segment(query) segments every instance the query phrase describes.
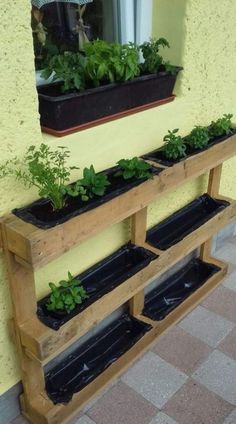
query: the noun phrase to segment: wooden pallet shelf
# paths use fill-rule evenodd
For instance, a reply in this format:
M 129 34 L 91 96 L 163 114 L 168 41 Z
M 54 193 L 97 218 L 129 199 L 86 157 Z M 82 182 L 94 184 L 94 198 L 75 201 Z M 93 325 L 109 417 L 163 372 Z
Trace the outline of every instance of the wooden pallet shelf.
M 102 205 L 92 210 L 78 216 L 60 225 L 48 230 L 43 230 L 25 222 L 12 214 L 8 215 L 3 221 L 6 232 L 7 249 L 16 255 L 16 259 L 27 266 L 32 267 L 36 269 L 45 265 L 69 250 L 74 246 L 82 242 L 108 227 L 125 219 L 138 212 L 156 199 L 190 180 L 199 176 L 222 163 L 231 157 L 236 154 L 236 134 L 223 142 L 215 145 L 209 149 L 178 163 L 172 167 L 166 169 L 152 180 L 147 181 L 140 185 Z
M 162 252 L 154 248 L 147 243 L 143 243 L 144 247 L 160 255 L 157 259 L 152 262 L 145 268 L 126 281 L 115 289 L 98 300 L 65 324 L 57 331 L 47 327 L 41 323 L 35 314 L 32 318 L 22 324 L 19 328 L 22 344 L 26 349 L 28 355 L 45 363 L 52 359 L 60 350 L 71 344 L 77 339 L 82 336 L 96 324 L 105 318 L 124 303 L 129 300 L 148 285 L 152 279 L 156 278 L 169 268 L 175 265 L 180 259 L 188 254 L 211 237 L 228 223 L 232 222 L 235 218 L 236 214 L 236 201 L 232 201 L 230 206 L 212 218 L 178 243 L 167 250 Z
M 41 230 L 11 214 L 0 220 L 0 248 L 3 247 L 6 260 L 14 315 L 15 338 L 19 354 L 24 390 L 21 400 L 23 412 L 32 424 L 67 424 L 90 399 L 95 396 L 113 379 L 120 374 L 160 336 L 200 302 L 212 290 L 221 282 L 227 270 L 226 264 L 211 257 L 211 240 L 213 235 L 236 218 L 236 201 L 220 196 L 219 191 L 223 162 L 236 154 L 236 134 L 226 140 L 169 168 L 165 168 L 159 175 L 102 205 L 48 230 Z M 57 331 L 47 327 L 36 316 L 37 301 L 35 287 L 35 270 L 45 265 L 80 243 L 108 227 L 129 217 L 131 218 L 132 242 L 151 250 L 159 256 L 146 267 L 95 302 L 65 324 Z M 129 303 L 129 313 L 139 319 L 152 324 L 153 329 L 90 384 L 74 396 L 68 405 L 54 405 L 48 397 L 45 390 L 44 366 L 52 359 L 62 352 L 114 311 L 128 301 Z M 214 197 L 229 201 L 230 205 L 202 225 L 166 251 L 155 249 L 146 243 L 147 207 L 151 202 L 192 179 L 209 171 L 208 194 Z M 200 255 L 203 260 L 217 264 L 221 269 L 161 322 L 153 322 L 142 315 L 144 303 L 144 290 L 151 281 L 161 275 L 179 261 L 198 247 L 202 248 Z
M 36 398 L 31 399 L 27 406 L 30 412 L 30 418 L 34 417 L 34 423 L 43 424 L 68 423 L 78 412 L 78 404 L 82 409 L 90 399 L 98 395 L 101 390 L 114 379 L 120 375 L 138 358 L 157 341 L 157 340 L 165 331 L 173 326 L 204 299 L 204 297 L 218 286 L 227 272 L 227 265 L 223 262 L 213 258 L 208 258 L 208 262 L 212 263 L 220 267 L 220 271 L 213 276 L 200 288 L 195 292 L 173 311 L 161 322 L 155 322 L 139 314 L 137 318 L 152 325 L 153 329 L 144 336 L 127 352 L 81 391 L 73 396 L 72 401 L 66 405 L 54 405 L 48 397 L 46 392 L 42 391 Z

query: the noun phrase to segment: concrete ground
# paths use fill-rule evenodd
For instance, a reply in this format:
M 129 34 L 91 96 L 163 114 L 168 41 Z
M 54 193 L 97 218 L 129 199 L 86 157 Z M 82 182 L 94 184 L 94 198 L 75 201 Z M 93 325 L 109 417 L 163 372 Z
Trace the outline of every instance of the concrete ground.
M 152 349 L 148 351 L 145 355 L 118 380 L 113 384 L 98 398 L 89 405 L 71 424 L 236 424 L 236 236 L 228 240 L 216 251 L 215 256 L 229 262 L 229 273 L 221 286 L 216 290 L 177 325 L 162 337 Z M 25 424 L 26 420 L 20 416 L 10 424 Z

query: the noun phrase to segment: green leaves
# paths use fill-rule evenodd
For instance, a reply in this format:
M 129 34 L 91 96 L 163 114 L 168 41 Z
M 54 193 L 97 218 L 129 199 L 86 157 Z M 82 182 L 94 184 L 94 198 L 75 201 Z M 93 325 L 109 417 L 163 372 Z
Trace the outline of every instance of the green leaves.
M 170 46 L 168 42 L 165 38 L 160 38 L 156 40 L 156 39 L 152 38 L 149 42 L 146 42 L 141 45 L 140 48 L 142 52 L 144 60 L 144 62 L 142 65 L 142 69 L 144 73 L 154 73 L 158 72 L 158 70 L 163 63 L 163 58 L 159 55 L 159 51 L 160 47 L 164 47 L 163 48 L 167 47 L 169 48 Z
M 231 114 L 224 114 L 222 118 L 219 118 L 216 122 L 212 121 L 211 125 L 209 127 L 209 133 L 210 137 L 217 137 L 221 136 L 228 135 L 231 133 L 233 126 L 231 119 L 234 116 Z
M 79 90 L 83 90 L 86 84 L 85 79 L 85 74 L 84 70 L 86 61 L 83 55 L 79 53 L 65 52 L 64 54 L 60 54 L 53 56 L 49 59 L 47 67 L 41 72 L 41 77 L 47 79 L 53 74 L 53 81 L 60 79 L 63 81 L 62 91 L 65 92 L 70 91 L 75 89 Z
M 88 298 L 86 291 L 81 285 L 81 281 L 74 278 L 69 271 L 68 273 L 68 280 L 63 280 L 59 282 L 59 286 L 57 286 L 53 283 L 49 283 L 49 288 L 50 286 L 51 292 L 50 299 L 46 306 L 49 311 L 64 311 L 69 313 L 75 309 L 76 305 L 81 304 L 84 299 Z
M 197 126 L 195 126 L 195 127 L 191 132 L 186 138 L 185 141 L 191 148 L 196 149 L 201 149 L 207 146 L 210 139 L 209 132 L 207 127 Z
M 140 179 L 148 179 L 152 178 L 151 167 L 151 165 L 150 165 L 143 160 L 138 158 L 139 157 L 135 157 L 131 159 L 121 159 L 118 163 L 118 164 L 121 169 L 114 175 L 117 176 L 122 176 L 125 180 L 133 178 Z
M 165 143 L 162 149 L 163 153 L 167 159 L 173 159 L 175 160 L 186 156 L 186 146 L 184 143 L 184 141 L 181 136 L 176 136 L 179 130 L 178 129 L 174 129 L 173 131 L 168 130 L 168 133 L 164 138 Z
M 106 190 L 106 187 L 110 185 L 110 184 L 106 175 L 102 174 L 96 174 L 96 173 L 92 164 L 89 169 L 88 167 L 83 170 L 83 179 L 80 180 L 79 183 L 86 191 L 86 193 L 89 198 L 93 198 L 95 194 L 96 195 L 99 196 L 103 196 Z
M 70 178 L 70 171 L 76 167 L 67 167 L 66 162 L 70 153 L 67 148 L 60 146 L 55 150 L 51 150 L 49 146 L 42 143 L 39 147 L 33 145 L 29 147 L 24 156 L 22 161 L 20 161 L 15 158 L 12 163 L 6 162 L 0 169 L 5 176 L 8 175 L 14 176 L 18 180 L 22 182 L 26 188 L 30 188 L 34 186 L 38 188 L 38 192 L 41 197 L 49 199 L 54 210 L 62 209 L 65 205 L 66 185 Z
M 63 81 L 62 91 L 65 92 L 76 90 L 80 91 L 92 86 L 97 87 L 102 84 L 125 81 L 132 79 L 139 75 L 140 71 L 139 62 L 139 48 L 132 43 L 127 44 L 111 43 L 101 40 L 95 40 L 84 45 L 84 53 L 63 52 L 65 54 L 58 54 L 54 56 L 49 60 L 46 68 L 42 71 L 41 76 L 47 80 L 53 74 L 53 82 L 59 79 Z

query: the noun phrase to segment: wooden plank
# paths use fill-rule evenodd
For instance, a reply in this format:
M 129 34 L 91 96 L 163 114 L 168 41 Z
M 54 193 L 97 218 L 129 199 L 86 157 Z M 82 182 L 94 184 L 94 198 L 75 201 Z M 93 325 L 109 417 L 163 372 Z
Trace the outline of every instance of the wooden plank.
M 141 245 L 145 242 L 146 237 L 147 217 L 147 206 L 139 211 L 131 217 L 131 240 L 134 244 Z
M 169 249 L 165 251 L 155 260 L 144 269 L 126 281 L 121 285 L 100 299 L 64 325 L 59 331 L 55 331 L 45 326 L 38 320 L 36 316 L 25 322 L 20 326 L 21 342 L 32 355 L 39 360 L 47 362 L 62 350 L 71 344 L 99 322 L 106 317 L 114 310 L 133 297 L 147 286 L 151 280 L 158 277 L 184 257 L 206 241 L 216 232 L 235 219 L 236 213 L 236 200 L 231 205 Z M 144 242 L 145 247 L 155 252 L 156 249 Z M 135 315 L 136 310 L 132 311 Z
M 146 239 L 147 217 L 147 207 L 143 209 L 142 209 L 135 214 L 131 217 L 131 241 L 135 244 L 139 245 L 143 245 Z M 140 290 L 135 296 L 130 299 L 129 306 L 130 313 L 135 316 L 136 315 L 140 314 L 143 309 L 144 305 L 144 290 Z
M 216 167 L 210 170 L 209 175 L 208 185 L 208 189 L 207 191 L 210 196 L 214 197 L 218 197 L 220 188 L 221 177 L 222 173 L 222 164 L 221 164 Z M 200 258 L 204 261 L 206 257 L 211 255 L 212 245 L 213 240 L 212 238 L 208 240 L 200 247 Z
M 13 313 L 14 315 L 15 329 L 14 336 L 18 351 L 23 385 L 26 396 L 28 397 L 37 395 L 44 387 L 44 378 L 42 366 L 38 362 L 34 361 L 26 355 L 20 339 L 19 328 L 20 324 L 35 316 L 37 300 L 36 302 L 35 286 L 33 270 L 24 267 L 15 261 L 15 258 L 13 254 L 7 250 L 7 241 L 5 225 L 3 223 L 2 228 L 3 245 L 7 268 L 9 284 L 11 296 Z
M 234 135 L 223 142 L 216 145 L 171 167 L 166 169 L 152 180 L 147 181 L 141 185 L 102 205 L 94 209 L 72 219 L 63 224 L 46 231 L 37 228 L 12 215 L 7 216 L 4 221 L 7 229 L 7 241 L 9 250 L 27 262 L 35 268 L 41 267 L 66 252 L 74 246 L 112 225 L 121 221 L 134 214 L 145 207 L 157 197 L 163 195 L 179 186 L 219 165 L 224 161 L 233 156 L 236 152 L 236 136 Z
M 91 383 L 78 393 L 73 396 L 72 400 L 69 404 L 65 405 L 60 404 L 54 405 L 47 396 L 46 392 L 43 392 L 39 395 L 29 400 L 29 410 L 25 413 L 32 424 L 68 424 L 71 419 L 74 418 L 83 407 L 96 396 L 113 380 L 119 376 L 136 360 L 148 349 L 156 342 L 158 338 L 179 321 L 190 311 L 197 305 L 213 290 L 220 284 L 227 271 L 227 266 L 223 263 L 218 261 L 219 266 L 221 264 L 222 268 L 218 273 L 213 276 L 200 288 L 187 299 L 178 307 L 173 311 L 161 322 L 153 322 L 153 329 L 148 333 L 127 352 L 107 369 Z M 138 318 L 142 319 L 142 315 Z

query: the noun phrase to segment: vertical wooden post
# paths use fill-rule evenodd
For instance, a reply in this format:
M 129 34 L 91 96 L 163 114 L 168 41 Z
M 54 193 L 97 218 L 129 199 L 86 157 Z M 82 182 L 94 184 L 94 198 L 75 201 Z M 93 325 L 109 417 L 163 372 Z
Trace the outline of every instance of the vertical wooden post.
M 1 225 L 3 248 L 6 261 L 8 277 L 14 318 L 16 342 L 21 365 L 22 381 L 24 389 L 25 403 L 27 406 L 27 398 L 30 399 L 37 395 L 43 390 L 45 385 L 43 368 L 42 364 L 37 361 L 32 359 L 27 356 L 24 348 L 21 343 L 19 329 L 21 324 L 30 319 L 36 313 L 37 303 L 35 288 L 34 272 L 33 268 L 25 267 L 16 261 L 14 254 L 8 250 L 7 237 L 4 222 Z
M 222 164 L 210 170 L 208 184 L 208 189 L 207 191 L 210 196 L 215 197 L 219 194 L 220 186 L 222 171 Z M 200 254 L 200 258 L 203 260 L 207 260 L 211 256 L 212 242 L 212 238 L 208 240 L 202 245 L 201 244 Z
M 132 216 L 131 229 L 131 241 L 135 244 L 139 245 L 143 245 L 146 239 L 147 214 L 147 207 L 142 209 Z M 144 306 L 144 290 L 142 290 L 134 296 L 129 302 L 129 308 L 131 315 L 135 316 L 139 315 L 142 311 Z

